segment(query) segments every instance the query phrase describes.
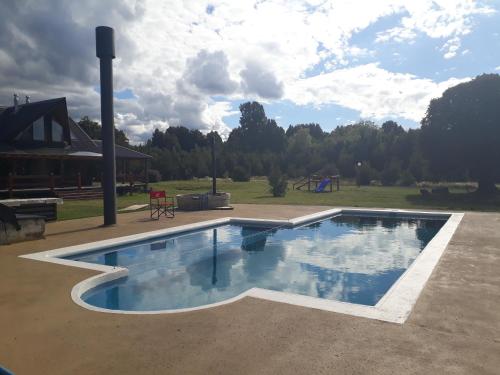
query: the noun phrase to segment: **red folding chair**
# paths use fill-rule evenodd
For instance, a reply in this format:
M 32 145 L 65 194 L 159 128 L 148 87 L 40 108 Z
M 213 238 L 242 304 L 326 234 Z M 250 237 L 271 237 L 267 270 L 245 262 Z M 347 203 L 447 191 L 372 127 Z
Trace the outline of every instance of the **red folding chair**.
M 151 190 L 149 194 L 150 200 L 150 214 L 152 219 L 155 215 L 157 220 L 159 220 L 160 216 L 163 215 L 167 217 L 175 217 L 175 204 L 173 196 L 167 196 L 165 191 L 155 191 Z

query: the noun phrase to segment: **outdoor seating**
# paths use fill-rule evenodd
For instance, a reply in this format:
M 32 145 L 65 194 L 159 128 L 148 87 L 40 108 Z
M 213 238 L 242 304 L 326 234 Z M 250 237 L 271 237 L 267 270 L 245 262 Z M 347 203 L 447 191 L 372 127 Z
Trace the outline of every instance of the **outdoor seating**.
M 151 190 L 149 193 L 150 201 L 150 216 L 152 220 L 155 216 L 158 221 L 161 215 L 172 218 L 175 217 L 175 202 L 173 196 L 167 196 L 165 191 L 155 191 Z

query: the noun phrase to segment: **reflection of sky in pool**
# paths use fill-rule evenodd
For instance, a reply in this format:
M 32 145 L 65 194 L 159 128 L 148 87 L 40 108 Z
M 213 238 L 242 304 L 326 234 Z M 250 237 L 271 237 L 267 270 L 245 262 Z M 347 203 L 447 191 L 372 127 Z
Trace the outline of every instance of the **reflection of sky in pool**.
M 262 288 L 367 305 L 375 305 L 439 230 L 445 221 L 441 220 L 362 217 L 341 215 L 305 226 L 292 229 L 286 228 L 273 229 L 236 225 L 226 225 L 166 238 L 97 253 L 80 255 L 73 259 L 87 262 L 128 267 L 130 273 L 127 277 L 89 291 L 81 297 L 89 304 L 109 309 L 132 310 L 157 310 L 193 307 L 221 301 L 235 296 L 253 287 Z

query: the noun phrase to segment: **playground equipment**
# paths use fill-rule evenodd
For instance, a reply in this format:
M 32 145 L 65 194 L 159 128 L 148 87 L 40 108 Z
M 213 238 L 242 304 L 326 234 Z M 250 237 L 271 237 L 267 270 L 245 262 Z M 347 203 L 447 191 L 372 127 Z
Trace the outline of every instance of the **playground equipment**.
M 293 190 L 302 190 L 302 188 L 307 187 L 308 192 L 312 190 L 315 192 L 324 192 L 327 187 L 329 188 L 329 192 L 333 192 L 333 184 L 335 183 L 337 192 L 340 190 L 340 175 L 328 176 L 317 175 L 315 174 L 303 178 L 297 181 L 293 185 Z

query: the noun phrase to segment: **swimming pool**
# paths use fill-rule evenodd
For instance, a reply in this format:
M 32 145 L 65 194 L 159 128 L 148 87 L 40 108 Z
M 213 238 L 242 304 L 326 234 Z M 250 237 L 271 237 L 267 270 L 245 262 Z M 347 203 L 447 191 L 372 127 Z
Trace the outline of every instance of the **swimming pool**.
M 155 233 L 115 244 L 111 240 L 86 249 L 76 247 L 49 254 L 46 258 L 57 258 L 59 262 L 102 270 L 113 277 L 95 277 L 78 285 L 73 292 L 74 299 L 82 305 L 99 311 L 147 313 L 184 311 L 230 302 L 246 295 L 320 308 L 336 311 L 341 310 L 367 317 L 387 316 L 388 291 L 396 290 L 396 299 L 407 298 L 412 289 L 411 274 L 409 288 L 397 294 L 398 285 L 421 254 L 441 234 L 443 226 L 448 225 L 454 214 L 436 214 L 384 211 L 333 210 L 292 221 L 277 221 L 228 218 L 199 224 L 164 233 Z M 409 310 L 398 317 L 407 316 Z M 410 308 L 418 296 L 419 289 Z

